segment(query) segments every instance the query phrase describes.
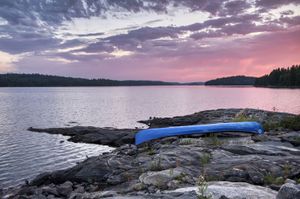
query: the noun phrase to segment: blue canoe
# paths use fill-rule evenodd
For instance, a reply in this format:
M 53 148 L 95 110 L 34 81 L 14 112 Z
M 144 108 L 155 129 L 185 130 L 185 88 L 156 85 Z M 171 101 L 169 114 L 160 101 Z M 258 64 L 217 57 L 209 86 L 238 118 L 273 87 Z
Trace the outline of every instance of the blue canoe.
M 233 122 L 229 123 L 220 123 L 200 125 L 179 126 L 177 127 L 155 128 L 142 130 L 138 132 L 135 136 L 135 144 L 138 145 L 145 142 L 156 139 L 165 137 L 182 135 L 197 134 L 217 133 L 222 132 L 241 132 L 257 134 L 263 134 L 264 130 L 261 124 L 257 122 Z

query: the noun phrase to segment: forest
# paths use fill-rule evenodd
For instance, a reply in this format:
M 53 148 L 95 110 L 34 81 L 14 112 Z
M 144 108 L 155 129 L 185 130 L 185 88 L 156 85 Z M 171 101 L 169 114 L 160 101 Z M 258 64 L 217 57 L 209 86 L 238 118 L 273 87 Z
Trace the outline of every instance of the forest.
M 278 68 L 274 70 L 269 74 L 256 79 L 254 86 L 269 87 L 300 87 L 300 65 L 293 65 L 293 66 L 286 68 Z
M 16 74 L 10 73 L 8 74 L 0 74 L 0 87 L 48 87 L 71 86 L 145 86 L 150 85 L 148 86 L 155 85 L 178 85 L 179 83 L 170 82 L 156 81 L 132 80 L 127 80 L 123 81 L 104 79 L 88 79 L 80 78 L 64 77 L 51 75 L 31 74 Z
M 227 77 L 219 78 L 205 82 L 205 85 L 254 85 L 256 77 L 240 76 L 230 76 L 232 77 Z

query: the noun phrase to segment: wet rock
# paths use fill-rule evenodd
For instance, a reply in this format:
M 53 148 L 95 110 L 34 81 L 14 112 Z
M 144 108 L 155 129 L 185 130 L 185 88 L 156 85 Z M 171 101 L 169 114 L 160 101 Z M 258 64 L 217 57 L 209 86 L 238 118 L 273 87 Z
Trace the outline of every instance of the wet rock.
M 286 184 L 282 185 L 280 189 L 276 198 L 277 199 L 300 199 L 300 185 L 298 185 L 291 183 L 284 183 Z
M 90 127 L 78 126 L 74 126 L 76 127 L 64 128 L 52 128 L 42 129 L 30 127 L 28 130 L 30 131 L 37 132 L 44 132 L 52 134 L 60 134 L 72 137 L 68 140 L 70 141 L 75 142 L 80 142 L 97 144 L 108 145 L 114 147 L 123 146 L 121 145 L 128 144 L 134 144 L 134 139 L 135 133 L 139 130 L 137 129 L 126 129 L 104 128 Z

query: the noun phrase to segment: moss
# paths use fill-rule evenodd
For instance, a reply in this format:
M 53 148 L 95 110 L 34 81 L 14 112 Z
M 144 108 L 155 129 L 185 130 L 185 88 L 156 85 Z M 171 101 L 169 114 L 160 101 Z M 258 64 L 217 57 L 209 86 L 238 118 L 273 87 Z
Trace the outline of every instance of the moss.
M 252 121 L 256 120 L 252 117 L 248 116 L 244 114 L 240 114 L 238 115 L 234 118 L 231 120 L 234 122 L 240 122 L 248 121 Z

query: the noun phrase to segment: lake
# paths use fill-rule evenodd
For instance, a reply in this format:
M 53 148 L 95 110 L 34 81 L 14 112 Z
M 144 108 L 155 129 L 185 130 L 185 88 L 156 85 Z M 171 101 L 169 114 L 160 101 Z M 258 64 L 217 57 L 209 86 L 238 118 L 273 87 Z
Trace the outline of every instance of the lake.
M 155 116 L 163 117 L 189 114 L 204 110 L 222 108 L 255 108 L 300 114 L 300 89 L 277 89 L 246 87 L 218 87 L 196 86 L 151 86 L 147 87 L 76 87 L 42 88 L 0 88 L 0 188 L 20 184 L 26 179 L 30 180 L 35 176 L 46 171 L 50 171 L 67 168 L 74 165 L 88 156 L 94 156 L 113 149 L 106 146 L 68 142 L 64 136 L 30 132 L 25 129 L 32 127 L 58 127 L 80 125 L 87 125 L 103 127 L 131 128 L 144 126 L 135 122 Z

